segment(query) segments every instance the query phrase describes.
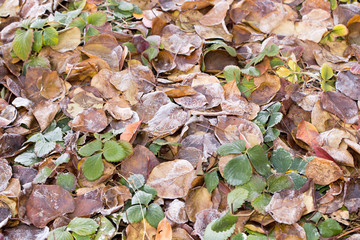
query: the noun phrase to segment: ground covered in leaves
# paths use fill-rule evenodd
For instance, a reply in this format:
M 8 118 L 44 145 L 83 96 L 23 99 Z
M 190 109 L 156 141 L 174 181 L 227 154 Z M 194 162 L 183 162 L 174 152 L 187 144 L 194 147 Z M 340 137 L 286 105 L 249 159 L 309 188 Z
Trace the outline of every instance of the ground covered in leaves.
M 73 1 L 51 0 L 0 0 L 0 224 L 0 239 L 17 240 L 126 239 L 185 240 L 346 239 L 353 240 L 360 239 L 360 185 L 359 174 L 360 160 L 359 129 L 360 71 L 360 4 L 350 0 L 135 0 L 87 0 Z

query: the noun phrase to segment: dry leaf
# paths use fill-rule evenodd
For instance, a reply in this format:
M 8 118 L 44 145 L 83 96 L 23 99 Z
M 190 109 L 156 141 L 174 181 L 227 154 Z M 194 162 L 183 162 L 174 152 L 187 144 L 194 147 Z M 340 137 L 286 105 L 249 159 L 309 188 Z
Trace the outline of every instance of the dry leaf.
M 171 226 L 169 222 L 166 218 L 163 219 L 159 222 L 156 234 L 155 240 L 172 240 L 172 230 Z
M 174 199 L 169 205 L 165 213 L 167 218 L 173 222 L 180 224 L 185 223 L 189 220 L 188 219 L 185 209 L 185 203 L 177 199 Z
M 211 200 L 211 196 L 207 189 L 204 187 L 199 187 L 197 188 L 191 189 L 186 199 L 185 203 L 185 207 L 187 215 L 190 221 L 195 222 L 196 218 L 195 219 L 195 215 L 205 209 L 209 209 L 212 208 L 213 204 Z
M 61 31 L 59 31 L 58 40 L 58 44 L 54 46 L 51 46 L 51 48 L 62 53 L 72 50 L 74 50 L 81 42 L 81 34 L 80 29 L 76 27 L 71 27 L 73 28 L 68 28 Z
M 315 158 L 306 166 L 305 170 L 305 174 L 308 178 L 312 178 L 313 179 L 315 184 L 326 185 L 327 185 L 337 180 L 343 176 L 343 173 L 340 167 L 334 162 L 330 160 L 322 158 Z
M 69 126 L 75 130 L 78 131 L 88 132 L 92 132 L 93 133 L 102 131 L 108 125 L 106 116 L 104 110 L 100 109 L 92 108 L 90 108 L 85 110 L 76 116 L 73 120 L 69 122 Z

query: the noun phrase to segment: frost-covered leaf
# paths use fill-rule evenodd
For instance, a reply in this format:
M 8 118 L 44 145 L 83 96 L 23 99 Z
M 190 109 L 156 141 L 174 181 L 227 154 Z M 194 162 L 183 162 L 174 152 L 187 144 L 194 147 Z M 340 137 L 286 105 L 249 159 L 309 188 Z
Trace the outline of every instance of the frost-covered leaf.
M 86 236 L 95 233 L 99 226 L 96 221 L 90 218 L 84 218 L 76 217 L 69 223 L 67 229 L 76 233 L 81 236 Z

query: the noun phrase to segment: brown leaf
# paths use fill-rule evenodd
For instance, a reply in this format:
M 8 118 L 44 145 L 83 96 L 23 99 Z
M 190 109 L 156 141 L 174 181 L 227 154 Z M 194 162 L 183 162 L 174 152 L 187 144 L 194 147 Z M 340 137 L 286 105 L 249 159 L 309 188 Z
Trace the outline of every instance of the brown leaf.
M 134 154 L 128 158 L 122 161 L 121 168 L 121 173 L 124 177 L 128 177 L 133 174 L 142 174 L 146 180 L 151 172 L 155 166 L 159 165 L 159 162 L 155 155 L 147 148 L 143 146 L 139 145 L 137 145 L 134 149 Z
M 171 226 L 169 222 L 165 216 L 159 223 L 157 229 L 155 240 L 172 240 L 172 230 Z
M 108 112 L 114 119 L 118 120 L 122 120 L 122 121 L 126 120 L 131 119 L 134 114 L 134 113 L 131 109 L 129 103 L 125 100 L 119 97 L 114 97 L 109 100 L 108 100 L 104 106 L 104 110 Z
M 83 48 L 83 51 L 90 56 L 96 56 L 101 58 L 107 62 L 112 70 L 115 71 L 120 71 L 119 67 L 120 61 L 122 57 L 122 53 L 123 49 L 122 48 L 118 43 L 115 37 L 111 35 L 107 34 L 101 34 L 93 36 L 90 40 L 89 39 L 86 43 Z
M 103 193 L 101 188 L 91 189 L 79 188 L 81 189 L 77 189 L 77 194 L 78 196 L 74 198 L 75 206 L 75 210 L 70 214 L 70 218 L 81 217 L 88 217 L 95 213 L 100 212 L 100 211 L 103 207 L 102 194 Z
M 337 80 L 335 84 L 337 90 L 338 90 L 347 96 L 354 100 L 360 100 L 359 92 L 360 90 L 360 76 L 358 76 L 349 71 L 345 71 L 347 72 L 340 72 L 337 76 Z
M 202 239 L 203 239 L 206 227 L 210 223 L 214 220 L 219 218 L 223 215 L 215 209 L 205 209 L 200 212 L 196 214 L 196 220 L 194 226 L 194 233 L 200 237 Z
M 65 95 L 65 86 L 64 82 L 58 75 L 56 71 L 51 71 L 53 72 L 47 72 L 43 73 L 42 77 L 37 80 L 37 87 L 39 90 L 41 95 L 45 98 L 54 101 L 63 98 Z
M 343 176 L 343 173 L 340 167 L 333 161 L 327 159 L 321 158 L 315 158 L 306 166 L 305 170 L 305 174 L 308 178 L 312 178 L 313 179 L 315 184 L 326 185 L 327 185 L 335 181 Z
M 8 125 L 13 122 L 16 118 L 18 113 L 16 109 L 13 105 L 8 104 L 4 99 L 0 98 L 0 127 L 4 127 Z
M 19 134 L 9 133 L 5 133 L 0 136 L 0 157 L 3 158 L 11 157 L 18 153 L 16 152 L 21 149 L 23 144 L 25 141 L 26 140 L 25 137 Z
M 61 31 L 59 31 L 58 40 L 58 44 L 54 46 L 51 46 L 51 48 L 57 51 L 62 53 L 66 52 L 70 50 L 74 50 L 81 42 L 81 34 L 80 29 L 76 27 L 71 27 L 73 28 L 68 28 Z
M 352 181 L 346 184 L 346 193 L 345 200 L 344 204 L 349 211 L 349 212 L 353 213 L 357 212 L 358 209 L 360 205 L 360 183 L 358 179 L 354 181 Z
M 167 51 L 161 50 L 158 54 L 156 58 L 151 61 L 152 64 L 155 69 L 158 73 L 162 73 L 170 71 L 176 67 L 176 65 L 173 57 L 171 53 Z
M 216 4 L 215 4 L 213 8 L 205 15 L 203 17 L 200 21 L 201 24 L 205 26 L 212 26 L 220 24 L 223 22 L 229 8 L 229 3 L 225 1 L 220 1 Z
M 297 138 L 308 144 L 311 147 L 319 146 L 318 140 L 317 139 L 319 135 L 320 135 L 315 127 L 315 126 L 310 123 L 303 120 L 303 121 L 300 122 L 297 128 L 296 138 Z
M 8 163 L 7 160 L 3 159 L 0 159 L 0 173 L 1 171 L 0 180 L 0 192 L 4 190 L 5 190 L 9 183 L 9 181 L 12 175 L 12 169 Z
M 186 72 L 188 71 L 196 65 L 199 61 L 202 54 L 202 53 L 201 49 L 198 49 L 194 51 L 189 55 L 177 55 L 176 59 L 175 57 L 176 68 L 181 71 Z
M 220 49 L 216 49 L 218 50 L 213 50 L 206 53 L 204 57 L 204 61 L 205 69 L 206 72 L 214 72 L 216 73 L 222 71 L 226 66 L 231 65 L 237 65 L 238 61 L 236 57 L 231 56 L 226 50 Z
M 291 225 L 283 224 L 278 224 L 275 226 L 276 240 L 306 240 L 306 233 L 303 227 L 296 223 L 295 223 Z
M 168 104 L 161 106 L 152 119 L 148 121 L 148 126 L 143 130 L 148 132 L 155 137 L 159 137 L 168 135 L 173 133 L 179 129 L 183 125 L 184 125 L 188 118 L 188 114 L 184 111 L 177 105 L 173 103 L 168 103 Z
M 70 193 L 61 187 L 57 185 L 36 185 L 33 190 L 26 204 L 26 213 L 32 224 L 39 228 L 43 228 L 52 220 L 66 213 L 72 213 L 75 209 L 75 203 Z
M 41 131 L 45 130 L 53 120 L 57 113 L 60 108 L 59 104 L 48 100 L 46 101 L 42 101 L 36 104 L 35 108 L 33 110 L 33 114 L 36 119 L 40 125 Z
M 116 210 L 123 206 L 125 202 L 126 201 L 130 199 L 131 199 L 132 196 L 129 189 L 125 186 L 121 185 L 122 186 L 118 186 L 112 187 L 107 190 L 106 190 L 104 198 L 105 198 L 105 203 L 106 205 L 109 209 L 116 208 L 115 211 Z
M 165 94 L 166 93 L 168 97 L 175 98 L 179 98 L 181 97 L 195 95 L 197 92 L 190 86 L 184 86 L 180 85 L 180 86 L 173 88 L 174 89 L 165 90 Z
M 274 194 L 268 206 L 266 206 L 265 211 L 269 213 L 277 222 L 282 223 L 289 224 L 293 224 L 297 222 L 302 217 L 303 213 L 306 209 L 304 202 L 304 195 L 294 189 L 286 189 L 281 191 Z
M 137 111 L 144 123 L 146 123 L 151 119 L 154 117 L 155 113 L 159 110 L 161 106 L 165 105 L 171 102 L 170 100 L 164 92 L 158 91 L 154 91 L 156 92 L 149 93 L 142 96 L 141 99 L 142 104 L 140 104 L 137 110 Z
M 151 172 L 147 181 L 148 185 L 156 189 L 158 196 L 162 198 L 167 198 L 171 199 L 185 197 L 188 193 L 191 187 L 191 183 L 195 177 L 195 172 L 193 166 L 186 160 L 177 159 L 169 162 L 164 162 L 156 166 Z
M 191 189 L 186 199 L 185 203 L 185 207 L 187 215 L 188 216 L 190 221 L 195 222 L 196 218 L 195 217 L 196 214 L 205 209 L 209 209 L 212 208 L 213 204 L 211 200 L 211 196 L 208 191 L 205 187 L 200 187 L 192 189 Z
M 338 92 L 333 91 L 323 92 L 320 99 L 322 108 L 327 111 L 336 115 L 337 116 L 346 123 L 353 124 L 357 123 L 359 121 L 358 110 L 356 103 L 353 100 Z
M 94 76 L 93 77 L 91 81 L 90 86 L 97 88 L 104 98 L 108 99 L 119 96 L 120 92 L 120 91 L 115 88 L 110 82 L 111 76 L 112 78 L 113 73 L 111 70 L 107 69 L 102 69 Z
M 49 47 L 44 47 L 40 52 L 38 56 L 40 56 L 44 57 L 48 59 L 53 70 L 57 71 L 59 75 L 60 74 L 65 73 L 67 65 L 73 65 L 81 61 L 81 52 L 77 50 L 69 51 L 63 53 L 56 51 Z
M 142 221 L 135 223 L 127 225 L 126 230 L 126 239 L 133 240 L 137 240 L 142 239 L 147 240 L 151 240 L 155 239 L 156 233 L 157 235 L 156 228 L 152 227 L 144 218 Z
M 262 76 L 254 78 L 254 82 L 257 87 L 251 94 L 249 98 L 248 97 L 249 101 L 250 101 L 259 105 L 263 105 L 270 102 L 270 101 L 280 89 L 281 86 L 279 77 L 275 75 L 271 75 L 267 73 L 266 73 L 262 75 Z
M 136 135 L 137 131 L 138 131 L 140 126 L 142 122 L 143 121 L 136 121 L 138 122 L 131 123 L 126 126 L 124 131 L 121 135 L 120 138 L 120 140 L 124 140 L 130 142 Z
M 165 213 L 167 218 L 173 222 L 180 224 L 182 223 L 186 223 L 188 220 L 188 218 L 185 209 L 185 203 L 177 199 L 174 199 L 169 205 Z
M 85 110 L 76 116 L 73 120 L 69 122 L 69 126 L 75 130 L 78 131 L 88 132 L 92 132 L 93 133 L 102 131 L 108 125 L 106 116 L 104 110 L 100 109 L 92 108 L 90 108 Z
M 40 229 L 35 227 L 31 225 L 29 226 L 25 224 L 20 224 L 19 226 L 6 228 L 3 231 L 3 232 L 8 240 L 16 240 L 20 239 L 33 240 L 38 240 L 40 235 L 41 236 L 47 236 L 49 231 L 50 230 L 46 228 Z

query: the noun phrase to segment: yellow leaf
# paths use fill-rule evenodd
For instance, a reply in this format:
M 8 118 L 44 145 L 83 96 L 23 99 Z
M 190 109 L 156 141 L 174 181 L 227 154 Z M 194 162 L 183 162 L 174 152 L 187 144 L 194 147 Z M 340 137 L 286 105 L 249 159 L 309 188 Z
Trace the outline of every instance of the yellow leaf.
M 276 74 L 280 77 L 285 77 L 289 76 L 292 72 L 288 69 L 287 68 L 282 66 L 283 67 L 280 67 L 276 70 Z
M 298 65 L 297 67 L 297 63 L 292 60 L 289 60 L 288 62 L 288 66 L 289 66 L 291 70 L 296 71 L 297 71 Z
M 331 32 L 332 35 L 337 37 L 338 36 L 344 36 L 348 34 L 348 30 L 346 26 L 342 24 L 340 24 L 335 26 L 334 26 Z

